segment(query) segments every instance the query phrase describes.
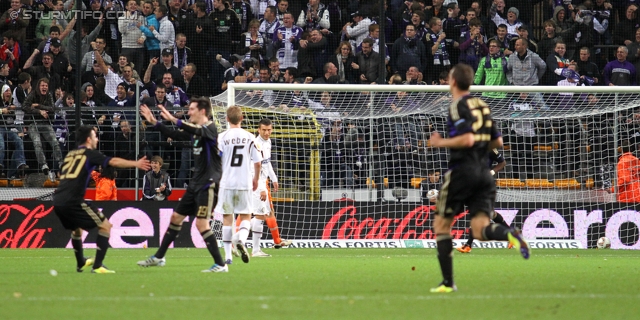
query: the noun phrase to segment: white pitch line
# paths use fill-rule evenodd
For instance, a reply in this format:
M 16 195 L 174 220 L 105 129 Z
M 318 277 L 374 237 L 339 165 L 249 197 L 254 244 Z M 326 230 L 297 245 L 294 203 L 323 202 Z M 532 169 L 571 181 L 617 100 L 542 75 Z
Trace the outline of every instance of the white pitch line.
M 597 294 L 593 293 L 575 294 L 518 294 L 504 295 L 500 294 L 492 295 L 475 295 L 456 293 L 444 295 L 440 294 L 413 296 L 391 296 L 387 295 L 379 296 L 367 296 L 363 295 L 349 296 L 338 295 L 334 296 L 246 296 L 242 299 L 246 299 L 260 301 L 277 301 L 288 300 L 292 301 L 305 300 L 334 301 L 380 301 L 407 300 L 411 301 L 440 300 L 495 300 L 532 299 L 554 299 L 571 300 L 575 299 L 590 300 L 618 299 L 621 300 L 640 300 L 640 294 L 631 295 L 619 294 Z M 101 301 L 110 302 L 135 302 L 194 301 L 231 300 L 237 300 L 236 296 L 155 296 L 151 292 L 149 296 L 129 297 L 87 296 L 25 297 L 18 298 L 10 297 L 0 298 L 0 301 L 10 301 L 14 302 L 25 301 L 45 301 L 58 302 L 62 301 L 73 302 Z

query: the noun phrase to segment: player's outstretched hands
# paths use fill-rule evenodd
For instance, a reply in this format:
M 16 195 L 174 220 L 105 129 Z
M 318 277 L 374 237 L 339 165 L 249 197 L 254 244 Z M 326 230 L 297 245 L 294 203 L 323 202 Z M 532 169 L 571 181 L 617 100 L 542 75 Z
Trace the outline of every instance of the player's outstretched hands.
M 150 162 L 145 155 L 143 157 L 136 161 L 136 167 L 145 171 L 149 171 L 151 168 Z
M 433 131 L 435 132 L 432 132 L 430 139 L 429 138 L 431 146 L 436 147 L 440 147 L 440 143 L 443 139 L 441 135 L 437 132 Z
M 171 114 L 164 106 L 158 105 L 158 107 L 161 111 L 161 114 L 162 118 L 175 124 L 176 124 L 178 119 Z
M 140 107 L 140 110 L 141 114 L 145 119 L 147 121 L 152 125 L 155 125 L 157 121 L 156 119 L 149 108 L 146 104 L 142 104 Z

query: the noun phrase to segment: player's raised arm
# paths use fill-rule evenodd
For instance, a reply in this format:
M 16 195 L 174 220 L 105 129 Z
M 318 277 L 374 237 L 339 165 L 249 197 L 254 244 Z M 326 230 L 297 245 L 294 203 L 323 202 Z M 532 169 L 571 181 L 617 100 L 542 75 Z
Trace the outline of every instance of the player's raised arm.
M 147 121 L 153 126 L 157 123 L 157 119 L 155 117 L 152 113 L 152 112 L 146 104 L 142 104 L 140 107 L 140 112 L 141 114 L 145 119 Z
M 138 168 L 147 171 L 151 169 L 150 161 L 145 156 L 136 161 L 132 160 L 127 160 L 122 158 L 114 157 L 109 160 L 109 165 L 118 168 Z

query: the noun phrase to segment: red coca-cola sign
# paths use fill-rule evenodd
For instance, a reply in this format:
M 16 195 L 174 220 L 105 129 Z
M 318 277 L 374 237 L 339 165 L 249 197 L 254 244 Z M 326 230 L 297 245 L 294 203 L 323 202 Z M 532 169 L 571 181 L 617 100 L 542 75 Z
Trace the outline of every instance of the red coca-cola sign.
M 361 220 L 358 219 L 359 215 L 356 206 L 351 205 L 338 209 L 324 226 L 322 237 L 323 240 L 334 239 L 435 239 L 435 235 L 432 230 L 430 213 L 435 212 L 435 207 L 423 205 L 417 206 L 400 218 L 385 216 L 376 219 L 371 217 L 371 215 L 364 215 Z M 464 228 L 460 229 L 453 229 L 452 234 L 456 240 L 461 238 L 465 232 Z M 465 216 L 468 212 L 464 212 L 454 218 L 453 225 L 456 225 L 457 220 Z M 397 213 L 392 213 L 397 217 Z
M 44 240 L 46 233 L 52 233 L 52 228 L 46 226 L 46 224 L 41 223 L 41 220 L 53 212 L 53 207 L 42 204 L 38 205 L 31 209 L 25 207 L 19 204 L 0 204 L 0 248 L 42 248 L 47 242 Z M 21 221 L 12 229 L 12 225 L 7 222 L 11 219 L 17 219 Z

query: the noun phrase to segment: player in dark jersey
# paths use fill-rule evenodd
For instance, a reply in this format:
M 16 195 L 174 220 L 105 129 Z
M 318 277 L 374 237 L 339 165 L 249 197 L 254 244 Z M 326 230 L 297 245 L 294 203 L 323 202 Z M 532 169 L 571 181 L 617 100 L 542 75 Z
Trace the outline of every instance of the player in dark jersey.
M 77 129 L 76 141 L 79 149 L 69 151 L 64 160 L 60 177 L 60 184 L 55 192 L 53 201 L 54 211 L 66 229 L 72 230 L 71 238 L 77 263 L 77 271 L 81 272 L 86 268 L 93 265 L 92 273 L 106 274 L 116 272 L 106 268 L 102 263 L 108 249 L 111 225 L 101 212 L 83 201 L 87 186 L 91 178 L 91 172 L 98 166 L 105 168 L 109 166 L 120 168 L 137 168 L 145 170 L 150 170 L 150 162 L 144 157 L 136 161 L 132 161 L 114 157 L 108 157 L 97 151 L 98 139 L 92 126 L 82 126 Z M 83 257 L 82 236 L 82 230 L 89 230 L 98 227 L 97 248 L 95 260 Z
M 504 158 L 503 154 L 499 152 L 497 148 L 493 148 L 489 153 L 489 168 L 491 168 L 490 172 L 492 176 L 506 166 L 506 161 Z M 472 249 L 472 244 L 474 239 L 471 233 L 468 238 L 467 243 L 460 247 L 456 248 L 456 250 L 462 253 L 470 253 Z M 504 219 L 499 213 L 494 210 L 491 219 L 494 223 L 499 223 L 509 228 L 509 226 Z M 513 246 L 509 242 L 508 247 L 510 250 Z
M 488 164 L 488 150 L 502 146 L 502 138 L 498 130 L 494 127 L 488 105 L 480 99 L 470 96 L 469 87 L 473 83 L 474 73 L 472 68 L 464 64 L 458 64 L 452 68 L 449 74 L 449 83 L 453 101 L 449 109 L 447 125 L 449 138 L 444 138 L 437 132 L 432 133 L 431 140 L 432 146 L 450 149 L 449 169 L 444 176 L 444 181 L 437 203 L 437 212 L 433 224 L 437 242 L 438 258 L 444 280 L 436 287 L 429 291 L 436 293 L 449 293 L 457 290 L 453 280 L 452 244 L 451 227 L 454 216 L 464 211 L 465 204 L 468 207 L 473 237 L 479 240 L 509 240 L 522 254 L 525 259 L 529 257 L 529 249 L 519 230 L 511 229 L 499 224 L 490 224 L 490 215 L 493 211 L 493 205 L 495 198 L 495 185 Z
M 222 174 L 221 163 L 217 143 L 218 134 L 216 125 L 210 120 L 212 107 L 210 101 L 206 98 L 191 99 L 188 111 L 189 122 L 184 122 L 176 118 L 162 106 L 158 106 L 164 119 L 173 122 L 180 130 L 172 130 L 157 120 L 146 104 L 141 105 L 141 112 L 145 119 L 165 136 L 177 141 L 191 141 L 195 169 L 186 191 L 172 215 L 170 224 L 160 246 L 155 254 L 146 260 L 139 261 L 138 265 L 145 267 L 156 266 L 164 266 L 166 262 L 165 255 L 168 248 L 177 236 L 181 229 L 183 221 L 187 216 L 196 216 L 195 224 L 215 262 L 214 266 L 202 272 L 228 272 L 228 267 L 221 256 L 217 241 L 209 223 L 213 209 L 216 203 L 218 191 L 218 185 Z

